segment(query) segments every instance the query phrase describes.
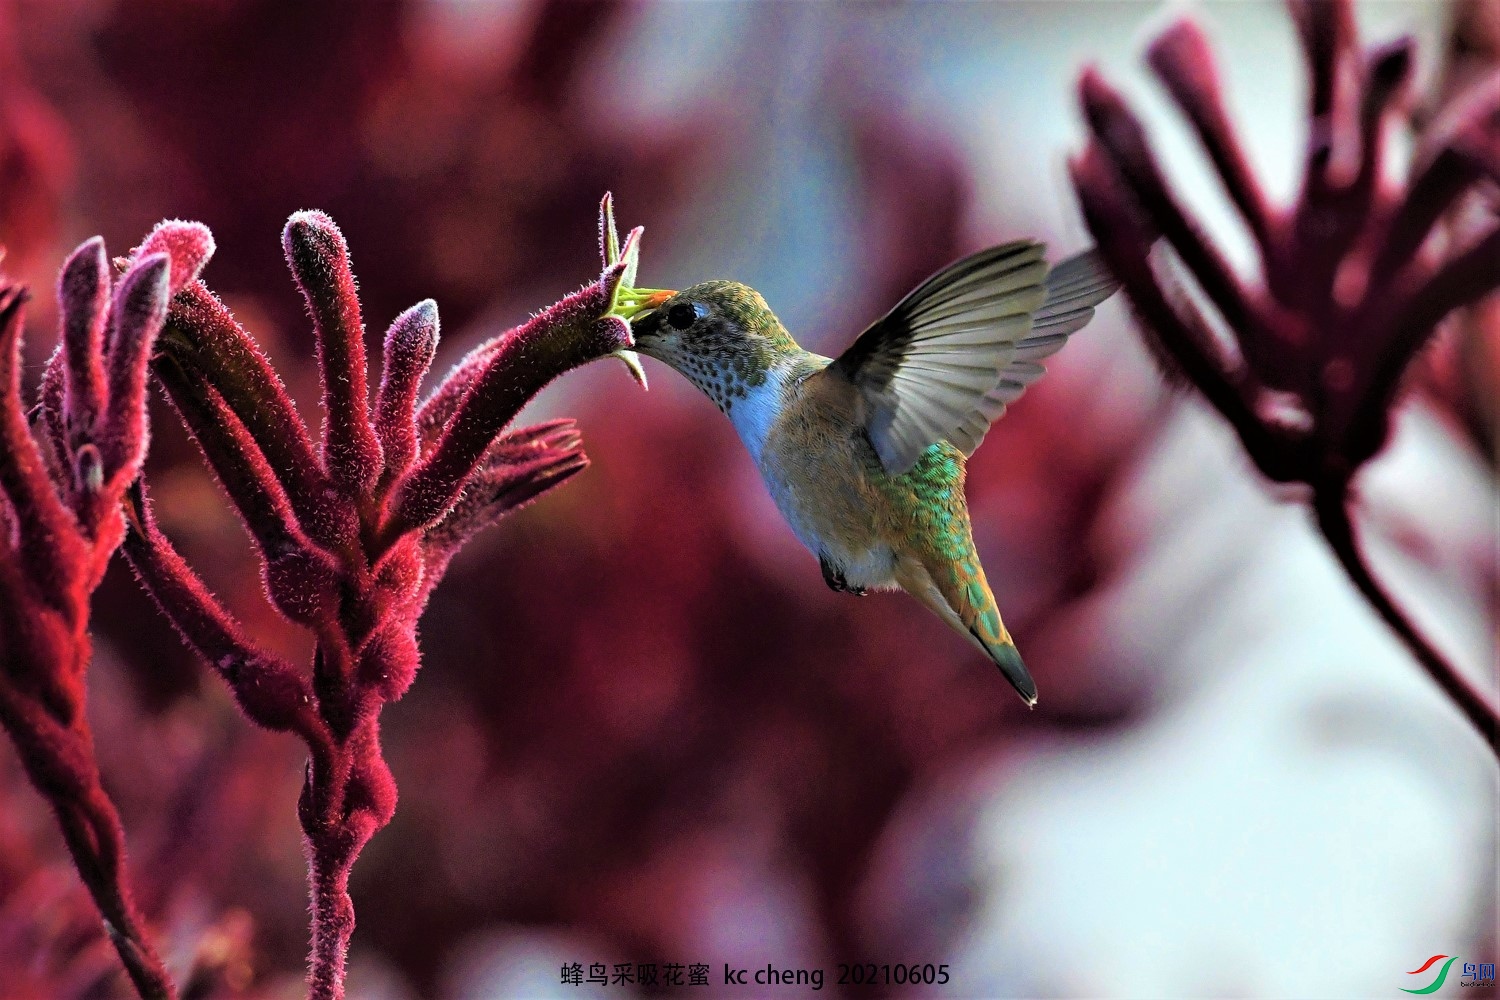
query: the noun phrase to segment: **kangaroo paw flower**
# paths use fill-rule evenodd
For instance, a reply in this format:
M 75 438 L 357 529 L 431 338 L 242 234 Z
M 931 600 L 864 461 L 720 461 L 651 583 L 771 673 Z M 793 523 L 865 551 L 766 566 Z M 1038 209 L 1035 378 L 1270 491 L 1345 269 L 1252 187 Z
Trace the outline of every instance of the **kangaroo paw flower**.
M 311 993 L 318 998 L 340 997 L 354 913 L 347 891 L 349 873 L 365 842 L 392 819 L 397 792 L 379 745 L 379 711 L 405 693 L 421 664 L 416 625 L 428 597 L 458 548 L 475 533 L 579 472 L 588 465 L 575 424 L 564 419 L 502 435 L 521 408 L 552 379 L 571 368 L 633 347 L 628 320 L 651 291 L 628 287 L 638 262 L 640 229 L 619 248 L 606 202 L 608 239 L 602 275 L 519 327 L 473 350 L 419 407 L 419 392 L 438 345 L 439 315 L 430 299 L 397 316 L 385 336 L 382 377 L 373 404 L 369 399 L 361 313 L 347 246 L 334 222 L 319 212 L 297 212 L 282 232 L 287 261 L 308 306 L 321 376 L 324 418 L 321 448 L 316 449 L 280 379 L 253 340 L 196 277 L 202 243 L 177 230 L 160 230 L 144 243 L 116 300 L 165 330 L 151 367 L 254 540 L 262 559 L 267 597 L 282 615 L 314 632 L 317 647 L 310 668 L 302 672 L 256 648 L 159 531 L 143 485 L 129 492 L 126 553 L 142 583 L 186 642 L 223 677 L 249 718 L 266 728 L 295 731 L 310 747 L 299 814 L 308 854 L 313 915 Z M 155 290 L 155 313 L 134 306 L 137 285 Z
M 135 989 L 144 997 L 172 997 L 174 989 L 145 932 L 126 879 L 123 831 L 114 805 L 102 786 L 85 709 L 87 669 L 90 661 L 89 602 L 126 530 L 121 501 L 138 476 L 148 443 L 145 388 L 148 362 L 163 326 L 175 264 L 174 255 L 153 248 L 127 267 L 114 285 L 102 240 L 95 238 L 78 247 L 63 265 L 57 287 L 61 318 L 60 345 L 44 368 L 35 430 L 23 399 L 20 376 L 21 317 L 25 291 L 0 279 L 0 706 L 0 721 L 17 747 L 30 780 L 51 805 L 75 863 Z M 199 266 L 213 247 L 198 245 Z
M 1496 708 L 1422 638 L 1368 573 L 1349 521 L 1353 477 L 1390 436 L 1390 416 L 1403 374 L 1445 316 L 1500 289 L 1500 221 L 1493 219 L 1463 248 L 1443 260 L 1428 250 L 1429 235 L 1460 198 L 1500 179 L 1500 86 L 1481 88 L 1448 115 L 1405 181 L 1390 184 L 1384 165 L 1393 113 L 1412 76 L 1415 44 L 1404 38 L 1361 53 L 1348 0 L 1289 3 L 1310 79 L 1306 145 L 1299 198 L 1289 207 L 1274 206 L 1254 177 L 1226 114 L 1208 41 L 1192 20 L 1179 21 L 1150 45 L 1149 63 L 1198 135 L 1226 191 L 1258 245 L 1264 284 L 1254 287 L 1235 274 L 1204 228 L 1181 207 L 1137 117 L 1095 69 L 1085 71 L 1078 87 L 1091 142 L 1069 165 L 1086 221 L 1137 313 L 1148 344 L 1170 373 L 1195 387 L 1230 423 L 1257 469 L 1274 481 L 1309 485 L 1323 533 L 1363 593 L 1500 754 Z

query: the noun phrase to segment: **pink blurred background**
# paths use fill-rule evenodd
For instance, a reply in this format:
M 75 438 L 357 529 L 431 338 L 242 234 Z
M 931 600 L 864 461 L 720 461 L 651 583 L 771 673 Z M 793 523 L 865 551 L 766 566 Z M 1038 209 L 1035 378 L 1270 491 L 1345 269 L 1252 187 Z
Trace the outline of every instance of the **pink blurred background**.
M 720 966 L 824 969 L 826 994 L 899 995 L 923 989 L 837 987 L 839 963 L 950 963 L 949 996 L 1359 996 L 1409 985 L 1404 973 L 1438 950 L 1495 962 L 1496 773 L 1482 745 L 1348 585 L 1298 505 L 1266 489 L 1208 410 L 1163 388 L 1118 303 L 1110 303 L 991 434 L 969 468 L 976 536 L 999 602 L 1041 686 L 1041 707 L 1027 713 L 993 669 L 909 598 L 835 595 L 777 516 L 728 423 L 676 375 L 648 361 L 649 395 L 609 363 L 569 376 L 543 394 L 527 417 L 578 416 L 593 466 L 563 489 L 482 536 L 459 557 L 423 620 L 424 670 L 383 726 L 401 805 L 355 867 L 351 994 L 364 997 L 631 996 L 631 986 L 563 985 L 564 963 L 707 962 L 711 985 L 664 992 L 751 997 L 757 988 L 725 986 Z M 8 269 L 39 291 L 27 325 L 32 377 L 52 345 L 51 278 L 67 249 L 96 232 L 121 254 L 163 217 L 205 221 L 219 244 L 205 278 L 261 342 L 309 411 L 317 394 L 311 338 L 276 238 L 292 210 L 323 208 L 348 236 L 371 330 L 428 295 L 442 310 L 441 365 L 594 276 L 596 203 L 610 189 L 623 225 L 646 225 L 641 284 L 668 288 L 726 276 L 757 286 L 806 347 L 833 354 L 917 280 L 965 251 L 1029 234 L 1068 254 L 1087 245 L 1063 168 L 1080 135 L 1072 88 L 1083 62 L 1095 59 L 1157 118 L 1161 147 L 1210 225 L 1234 238 L 1234 221 L 1191 142 L 1138 66 L 1141 44 L 1173 14 L 1151 3 L 884 4 L 349 2 L 0 2 L 0 232 Z M 304 869 L 295 812 L 301 745 L 249 727 L 117 564 L 96 599 L 92 704 L 106 780 L 123 811 L 136 878 L 170 965 L 203 995 L 299 996 L 306 941 Z M 1367 475 L 1365 521 L 1378 563 L 1441 645 L 1480 674 L 1495 664 L 1496 468 L 1437 376 L 1404 410 L 1395 444 Z M 53 826 L 7 746 L 0 748 L 0 994 L 108 996 L 121 985 Z M 311 644 L 265 606 L 249 544 L 172 413 L 157 405 L 148 471 L 163 529 L 268 645 L 305 655 Z M 1272 3 L 1200 4 L 1257 165 L 1286 198 L 1301 142 L 1301 68 L 1284 10 Z M 1357 9 L 1367 42 L 1410 30 L 1422 40 L 1422 88 L 1438 89 L 1450 23 L 1446 4 L 1385 2 Z

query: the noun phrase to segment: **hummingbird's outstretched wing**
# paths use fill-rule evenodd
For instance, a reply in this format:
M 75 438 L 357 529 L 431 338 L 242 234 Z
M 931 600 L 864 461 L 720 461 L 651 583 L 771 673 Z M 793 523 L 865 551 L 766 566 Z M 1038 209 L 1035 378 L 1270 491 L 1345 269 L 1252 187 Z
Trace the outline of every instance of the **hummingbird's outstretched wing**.
M 887 472 L 905 473 L 928 447 L 945 438 L 968 454 L 979 444 L 992 421 L 1045 371 L 1036 361 L 1055 352 L 1070 334 L 1088 322 L 1094 306 L 1116 287 L 1094 252 L 1086 253 L 1061 264 L 1049 276 L 1041 244 L 1023 241 L 984 250 L 959 261 L 928 279 L 861 335 L 826 371 L 828 376 L 845 378 L 858 387 L 868 404 L 867 433 Z
M 859 389 L 868 406 L 867 433 L 887 472 L 906 472 L 928 447 L 965 424 L 985 398 L 996 386 L 1018 343 L 1032 331 L 1032 315 L 1046 300 L 1044 246 L 1028 240 L 986 249 L 956 262 L 925 281 L 870 327 L 825 370 L 828 377 L 845 377 Z
M 1049 271 L 1045 284 L 1048 298 L 1033 317 L 1030 333 L 1016 344 L 1014 355 L 1002 371 L 999 382 L 983 399 L 966 421 L 946 438 L 967 455 L 971 455 L 983 440 L 989 428 L 1046 370 L 1039 361 L 1059 351 L 1070 335 L 1085 326 L 1094 316 L 1094 307 L 1107 298 L 1119 287 L 1096 250 L 1091 249 L 1064 261 Z

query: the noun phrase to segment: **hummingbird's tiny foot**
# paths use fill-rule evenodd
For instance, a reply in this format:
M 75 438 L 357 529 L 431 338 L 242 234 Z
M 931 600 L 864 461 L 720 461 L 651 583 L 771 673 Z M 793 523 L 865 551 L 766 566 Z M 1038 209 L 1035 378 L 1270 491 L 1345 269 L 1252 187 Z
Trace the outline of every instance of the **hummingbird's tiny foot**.
M 824 557 L 820 555 L 819 559 L 820 567 L 824 581 L 828 587 L 836 592 L 847 590 L 845 579 L 840 571 Z
M 866 590 L 860 586 L 849 586 L 849 577 L 844 576 L 843 571 L 830 562 L 826 556 L 817 556 L 817 563 L 823 572 L 823 581 L 828 587 L 829 591 L 834 591 L 840 594 L 852 594 L 856 597 L 864 597 Z
M 843 572 L 826 559 L 826 557 L 820 556 L 819 561 L 825 583 L 836 592 L 847 592 L 859 596 L 866 596 L 867 592 L 864 587 L 854 587 L 850 586 Z

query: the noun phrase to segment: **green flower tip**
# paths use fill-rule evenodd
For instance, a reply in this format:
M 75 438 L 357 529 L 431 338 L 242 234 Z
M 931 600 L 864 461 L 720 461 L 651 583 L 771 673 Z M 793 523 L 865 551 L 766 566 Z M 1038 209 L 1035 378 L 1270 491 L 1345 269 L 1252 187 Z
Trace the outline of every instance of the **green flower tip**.
M 610 303 L 606 315 L 619 318 L 628 324 L 638 315 L 656 307 L 676 292 L 669 290 L 635 287 L 643 227 L 638 226 L 631 230 L 622 247 L 614 218 L 612 195 L 606 192 L 600 205 L 600 245 L 605 271 L 615 271 L 606 278 L 610 286 Z M 635 351 L 622 350 L 610 355 L 620 359 L 643 389 L 647 388 L 647 379 Z

